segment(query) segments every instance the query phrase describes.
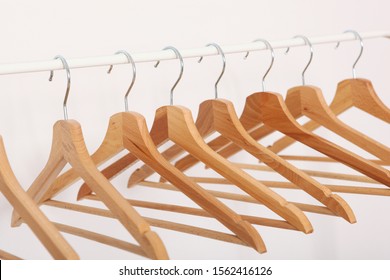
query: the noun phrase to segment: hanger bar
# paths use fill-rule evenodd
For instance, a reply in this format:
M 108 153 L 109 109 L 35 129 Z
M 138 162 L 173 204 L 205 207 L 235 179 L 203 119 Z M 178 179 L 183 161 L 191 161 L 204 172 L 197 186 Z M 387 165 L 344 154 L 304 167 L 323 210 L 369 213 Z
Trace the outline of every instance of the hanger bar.
M 345 193 L 359 194 L 372 195 L 386 196 L 390 196 L 390 189 L 386 188 L 363 187 L 359 186 L 340 185 L 336 185 L 322 184 L 330 190 L 334 192 Z M 301 190 L 301 188 L 294 184 L 289 182 L 271 181 L 264 181 L 259 181 L 268 187 L 273 188 L 288 189 Z M 197 177 L 190 177 L 198 183 L 221 184 L 228 185 L 233 184 L 224 178 Z M 144 185 L 142 182 L 140 185 Z
M 339 162 L 336 160 L 328 157 L 316 156 L 309 156 L 289 155 L 280 155 L 280 157 L 287 160 L 299 161 L 303 161 L 322 162 Z M 376 164 L 385 166 L 390 165 L 390 163 L 388 163 L 382 160 L 372 159 L 366 159 Z
M 42 61 L 2 64 L 0 66 L 0 75 L 23 73 L 57 70 L 64 69 L 60 60 L 46 60 Z M 92 67 L 105 66 L 121 64 L 128 64 L 127 58 L 122 55 L 109 55 L 101 56 L 66 59 L 70 69 Z M 156 61 L 177 59 L 175 53 L 169 50 L 159 51 L 139 53 L 132 53 L 132 57 L 134 61 L 139 63 L 144 62 L 152 62 Z M 309 39 L 313 45 L 333 43 L 356 40 L 354 34 L 350 33 L 342 33 L 333 35 L 310 37 Z M 242 53 L 250 51 L 266 50 L 266 45 L 258 42 L 221 46 L 225 54 Z M 191 58 L 196 57 L 218 55 L 218 51 L 214 48 L 206 47 L 191 49 L 179 50 L 183 58 Z M 269 41 L 274 49 L 291 47 L 304 46 L 305 42 L 299 38 L 285 40 Z M 386 38 L 390 39 L 390 31 L 373 31 L 359 33 L 363 39 Z
M 52 223 L 57 227 L 59 231 L 73 235 L 91 240 L 113 247 L 126 251 L 142 256 L 147 258 L 147 256 L 140 246 L 114 238 L 104 235 L 89 231 L 84 229 L 78 228 L 63 224 L 54 222 Z
M 204 237 L 245 246 L 249 246 L 240 239 L 234 235 L 226 233 L 216 231 L 188 225 L 167 221 L 146 217 L 142 217 L 152 226 L 166 229 L 185 233 Z M 49 200 L 43 203 L 45 205 L 68 210 L 84 213 L 105 217 L 110 218 L 115 218 L 111 211 L 104 209 L 93 207 L 81 205 L 58 201 Z
M 247 195 L 233 193 L 210 190 L 206 190 L 211 194 L 219 198 L 237 201 L 248 203 L 261 204 L 261 203 L 252 197 Z M 335 216 L 335 214 L 326 207 L 308 204 L 293 202 L 289 202 L 301 210 L 307 212 Z M 143 181 L 138 184 L 144 186 L 151 188 L 168 190 L 173 191 L 178 191 L 178 189 L 172 185 L 164 183 L 157 182 Z M 231 184 L 230 182 L 226 184 Z
M 328 172 L 302 169 L 302 171 L 311 176 L 331 179 L 344 180 L 349 181 L 360 182 L 376 184 L 380 184 L 380 183 L 368 177 L 359 175 L 344 174 L 340 173 Z M 254 170 L 268 172 L 274 172 L 274 170 L 273 170 L 267 166 L 258 165 L 254 164 L 234 163 L 237 166 L 243 169 Z
M 137 207 L 165 211 L 173 212 L 177 213 L 197 216 L 201 217 L 214 218 L 208 212 L 202 209 L 176 205 L 159 203 L 153 202 L 136 200 L 128 199 L 129 203 L 130 203 L 135 207 Z M 284 221 L 280 220 L 265 218 L 258 217 L 246 215 L 240 215 L 242 218 L 252 224 L 263 226 L 273 227 L 292 230 L 298 230 L 292 226 L 288 223 Z M 97 201 L 101 200 L 95 195 L 87 195 L 82 199 L 87 199 Z

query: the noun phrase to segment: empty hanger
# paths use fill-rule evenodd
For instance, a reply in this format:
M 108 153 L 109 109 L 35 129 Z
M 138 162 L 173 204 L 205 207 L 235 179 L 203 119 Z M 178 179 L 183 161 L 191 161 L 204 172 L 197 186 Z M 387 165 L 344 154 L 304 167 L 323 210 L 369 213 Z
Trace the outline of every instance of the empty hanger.
M 345 164 L 380 183 L 390 186 L 390 175 L 389 171 L 380 166 L 365 159 L 318 136 L 313 134 L 298 124 L 288 110 L 286 105 L 280 95 L 268 92 L 262 92 L 253 94 L 247 98 L 244 110 L 240 120 L 246 130 L 250 131 L 251 136 L 257 140 L 263 136 L 277 130 L 317 150 Z M 263 122 L 266 126 L 261 129 L 257 129 Z M 275 152 L 272 146 L 270 149 Z
M 234 165 L 214 152 L 211 148 L 207 146 L 196 127 L 190 111 L 184 107 L 171 105 L 160 108 L 156 111 L 155 119 L 150 134 L 156 146 L 158 146 L 170 140 L 179 145 L 184 149 L 212 168 L 221 175 L 239 187 L 251 196 L 285 219 L 296 228 L 304 232 L 308 233 L 312 231 L 312 227 L 306 216 L 296 207 L 288 202 L 283 198 L 263 185 Z M 111 165 L 112 170 L 116 170 L 109 175 L 113 176 L 121 170 L 116 167 L 127 166 L 132 163 L 129 161 L 130 157 L 128 155 L 119 160 L 119 166 L 115 163 Z M 173 91 L 182 76 L 183 68 L 183 60 L 179 52 L 174 47 L 168 47 L 175 52 L 180 61 L 182 69 L 179 78 L 175 83 L 171 90 L 171 101 L 172 103 Z
M 187 196 L 205 210 L 210 216 L 215 218 L 236 234 L 239 239 L 259 252 L 265 252 L 265 246 L 260 236 L 254 228 L 247 222 L 243 220 L 241 216 L 237 214 L 181 172 L 170 163 L 159 153 L 150 136 L 148 130 L 144 117 L 137 113 L 128 111 L 128 96 L 134 84 L 136 76 L 136 66 L 130 54 L 125 51 L 119 51 L 115 54 L 121 54 L 126 56 L 128 63 L 132 63 L 133 75 L 131 83 L 125 95 L 125 112 L 115 114 L 110 119 L 107 131 L 102 144 L 92 156 L 96 165 L 98 165 L 125 150 L 129 151 L 134 158 L 134 163 L 139 159 L 145 163 L 167 179 Z M 85 193 L 86 188 L 82 187 L 77 198 L 81 199 L 90 194 L 89 187 Z M 108 72 L 111 73 L 112 65 Z M 158 209 L 159 204 L 154 204 Z M 141 203 L 136 201 L 137 205 Z M 78 174 L 73 171 L 73 174 Z M 224 236 L 224 233 L 219 236 Z M 199 233 L 194 231 L 195 234 Z
M 56 56 L 55 59 L 60 59 L 66 71 L 67 77 L 67 87 L 63 105 L 64 115 L 64 120 L 57 121 L 53 128 L 53 140 L 50 155 L 47 163 L 45 167 L 29 189 L 28 194 L 39 204 L 45 203 L 42 199 L 50 188 L 52 183 L 67 163 L 71 165 L 77 174 L 88 184 L 122 224 L 140 245 L 142 250 L 147 257 L 155 259 L 167 259 L 168 257 L 166 250 L 158 235 L 150 229 L 149 225 L 123 197 L 115 189 L 105 177 L 99 172 L 88 153 L 84 141 L 80 125 L 76 120 L 68 120 L 67 107 L 67 103 L 71 82 L 70 72 L 69 67 L 65 59 L 61 56 Z M 16 208 L 13 213 L 12 225 L 15 226 L 21 223 L 20 214 Z M 49 80 L 54 76 L 52 70 Z M 61 227 L 69 231 L 67 227 Z
M 355 107 L 371 115 L 388 123 L 390 123 L 390 109 L 380 100 L 373 87 L 371 82 L 368 79 L 356 78 L 356 66 L 363 52 L 363 40 L 357 32 L 349 29 L 347 32 L 353 33 L 355 37 L 360 43 L 360 52 L 352 67 L 352 72 L 353 78 L 345 80 L 339 83 L 337 87 L 336 93 L 329 107 L 336 116 L 344 112 L 352 107 Z M 294 139 L 287 137 L 283 137 L 272 145 L 272 150 L 278 153 L 294 143 Z M 312 131 L 320 127 L 320 124 L 314 121 L 309 121 L 303 126 L 308 130 Z M 377 154 L 382 150 L 376 149 L 376 156 L 378 157 L 383 159 L 383 164 L 389 164 L 390 162 L 388 158 L 388 152 L 384 152 L 381 158 Z M 290 108 L 292 102 L 291 102 L 287 96 L 286 101 L 286 105 Z
M 2 137 L 0 137 L 0 190 L 13 207 L 20 215 L 23 222 L 27 224 L 53 257 L 56 259 L 77 259 L 79 258 L 77 254 L 59 232 L 57 228 L 47 218 L 31 198 L 23 189 L 18 182 L 10 166 L 4 147 Z M 19 258 L 2 250 L 0 254 L 0 259 L 17 259 Z
M 348 221 L 354 223 L 355 217 L 352 211 L 346 202 L 340 197 L 336 195 L 303 172 L 255 141 L 247 132 L 240 122 L 237 116 L 233 105 L 230 101 L 218 98 L 218 84 L 224 72 L 226 63 L 224 54 L 221 48 L 217 44 L 213 43 L 207 46 L 214 46 L 222 57 L 223 65 L 222 71 L 218 79 L 215 84 L 215 99 L 204 101 L 199 107 L 199 112 L 196 122 L 196 126 L 201 136 L 204 138 L 215 132 L 219 132 L 224 137 L 228 139 L 260 160 L 290 181 L 307 192 L 328 207 L 335 214 L 342 217 Z M 181 170 L 186 170 L 189 166 L 179 160 L 176 165 Z M 272 52 L 274 52 L 268 42 L 265 42 Z M 189 156 L 196 160 L 196 156 L 191 155 Z M 143 181 L 144 172 L 141 172 Z
M 375 156 L 385 162 L 390 162 L 390 149 L 384 145 L 376 141 L 347 125 L 338 119 L 330 107 L 328 107 L 320 89 L 314 86 L 306 86 L 303 79 L 303 86 L 295 87 L 289 90 L 285 101 L 288 108 L 294 118 L 298 118 L 303 115 L 309 117 L 310 119 L 327 128 Z M 311 58 L 313 54 L 310 42 L 307 37 L 301 36 L 311 48 Z M 345 94 L 336 94 L 336 98 L 339 96 L 343 96 L 343 100 L 348 99 Z M 355 77 L 355 66 L 358 60 L 357 60 L 353 67 L 353 73 Z

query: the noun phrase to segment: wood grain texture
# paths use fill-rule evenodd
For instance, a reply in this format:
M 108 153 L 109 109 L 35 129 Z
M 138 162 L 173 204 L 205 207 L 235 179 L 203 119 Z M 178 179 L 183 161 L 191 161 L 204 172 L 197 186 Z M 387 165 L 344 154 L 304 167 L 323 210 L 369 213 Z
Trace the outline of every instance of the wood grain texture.
M 319 183 L 302 171 L 278 156 L 254 140 L 248 133 L 242 125 L 236 114 L 232 103 L 226 100 L 218 99 L 203 102 L 200 106 L 199 112 L 199 116 L 209 117 L 213 115 L 213 129 L 217 131 L 225 137 L 231 140 L 245 150 L 266 164 L 270 168 L 274 170 L 328 207 L 332 211 L 339 216 L 352 223 L 357 222 L 352 210 L 346 202 L 340 197 L 334 194 L 327 188 Z M 203 124 L 204 119 L 202 118 Z
M 289 89 L 286 98 L 286 104 L 292 116 L 296 119 L 302 116 L 305 116 L 318 123 L 354 144 L 385 162 L 390 162 L 390 149 L 384 145 L 340 121 L 328 106 L 325 101 L 321 91 L 318 87 L 310 86 L 300 86 Z
M 336 93 L 333 100 L 329 106 L 332 111 L 336 116 L 344 112 L 350 108 L 355 107 L 385 122 L 390 123 L 390 109 L 379 98 L 370 80 L 358 78 L 360 79 L 348 79 L 340 82 L 337 87 Z M 292 138 L 283 137 L 275 142 L 272 146 L 273 151 L 278 153 L 286 148 L 296 141 Z M 306 130 L 313 131 L 321 125 L 313 121 L 308 121 L 304 126 Z
M 165 247 L 160 238 L 150 229 L 149 225 L 137 212 L 119 193 L 99 171 L 87 151 L 84 141 L 80 125 L 74 120 L 68 120 L 66 121 L 59 121 L 54 125 L 53 132 L 53 143 L 49 159 L 47 164 L 30 188 L 28 192 L 35 201 L 40 201 L 46 194 L 52 184 L 67 162 L 70 164 L 75 171 L 91 188 L 101 199 L 104 204 L 111 210 L 126 229 L 137 241 L 148 256 L 153 259 L 167 259 L 168 257 Z M 16 225 L 20 220 L 20 216 L 15 210 L 13 213 L 13 224 Z
M 302 169 L 302 171 L 311 176 L 316 177 L 332 179 L 343 180 L 348 181 L 361 182 L 375 184 L 380 184 L 380 183 L 370 178 L 365 176 L 348 174 L 342 173 L 329 172 L 312 170 Z M 256 164 L 234 163 L 241 168 L 246 169 L 262 171 L 267 172 L 273 172 L 273 169 L 272 169 L 267 166 Z
M 59 232 L 57 228 L 52 224 L 39 208 L 35 202 L 31 198 L 22 188 L 16 178 L 10 166 L 5 150 L 2 138 L 0 136 L 0 190 L 13 207 L 20 215 L 23 220 L 30 228 L 52 256 L 56 259 L 79 259 L 78 255 L 70 245 Z
M 141 247 L 137 245 L 121 240 L 94 232 L 79 228 L 74 227 L 67 225 L 59 223 L 53 222 L 53 223 L 60 231 L 65 233 L 70 234 L 91 240 L 113 247 L 126 251 L 142 256 L 147 258 L 147 256 Z M 56 203 L 62 204 L 58 201 L 48 200 L 43 204 L 52 206 L 58 204 Z
M 240 239 L 234 235 L 212 230 L 202 228 L 189 225 L 183 224 L 152 218 L 146 217 L 142 217 L 147 221 L 153 226 L 156 227 L 163 228 L 171 230 L 199 236 L 203 237 L 222 241 L 241 245 L 248 246 L 248 245 Z M 115 218 L 111 211 L 104 209 L 70 203 L 64 202 L 58 202 L 56 203 L 50 203 L 49 202 L 50 206 L 69 210 L 94 215 L 110 218 Z M 85 198 L 89 199 L 90 195 Z
M 234 166 L 223 158 L 216 154 L 205 144 L 194 123 L 190 112 L 183 107 L 177 106 L 167 106 L 159 109 L 156 113 L 154 122 L 150 134 L 155 145 L 158 146 L 164 143 L 170 139 L 177 144 L 191 153 L 201 157 L 203 161 L 210 165 L 219 173 L 233 181 L 237 185 L 261 201 L 271 209 L 292 224 L 301 230 L 307 233 L 312 231 L 311 225 L 304 214 L 297 208 L 287 203 L 283 198 L 257 182 L 247 174 Z
M 204 141 L 201 135 L 202 131 L 198 129 L 194 122 L 190 111 L 184 107 L 178 106 L 168 106 L 158 109 L 166 113 L 169 138 L 184 149 L 215 170 L 219 174 L 233 183 L 251 196 L 262 203 L 290 223 L 302 231 L 307 233 L 312 231 L 311 224 L 305 215 L 297 208 L 289 203 L 282 197 L 263 185 L 259 183 L 252 177 L 213 151 Z M 208 124 L 206 124 L 204 129 L 206 130 Z
M 219 191 L 211 190 L 207 191 L 219 198 L 236 201 L 247 203 L 251 203 L 263 205 L 263 204 L 252 197 L 247 195 Z M 335 214 L 327 208 L 323 206 L 320 206 L 309 204 L 293 202 L 289 202 L 301 210 L 307 212 L 335 216 Z M 156 182 L 144 181 L 139 184 L 142 186 L 147 186 L 145 187 L 160 189 L 174 191 L 178 191 L 176 187 L 166 183 Z M 200 178 L 199 183 L 204 181 L 208 182 L 210 178 Z M 227 180 L 222 178 L 220 181 L 222 182 L 226 182 L 226 184 L 232 184 Z M 219 178 L 211 178 L 213 181 Z M 218 184 L 216 180 L 214 184 Z M 196 178 L 192 177 L 193 178 L 196 180 Z
M 282 98 L 279 94 L 267 92 L 263 92 L 255 94 L 258 98 L 260 111 L 259 113 L 264 123 L 306 145 L 330 157 L 335 159 L 344 164 L 375 180 L 387 186 L 390 186 L 390 172 L 384 168 L 373 163 L 321 137 L 316 135 L 302 127 L 291 115 L 287 107 Z
M 172 184 L 177 185 L 184 194 L 204 209 L 234 233 L 247 244 L 258 251 L 265 251 L 265 245 L 257 231 L 249 223 L 245 221 L 237 214 L 182 173 L 163 157 L 158 151 L 149 133 L 145 120 L 140 114 L 133 112 L 127 112 L 123 113 L 119 113 L 111 117 L 110 123 L 107 134 L 116 139 L 122 139 L 122 143 L 116 145 L 116 148 L 109 151 L 99 148 L 98 152 L 105 154 L 105 157 L 111 157 L 126 148 L 135 158 L 140 159 L 158 173 L 169 180 Z M 91 193 L 86 184 L 81 187 L 78 197 L 80 199 Z M 103 143 L 110 142 L 106 138 Z M 113 132 L 109 132 L 112 126 Z

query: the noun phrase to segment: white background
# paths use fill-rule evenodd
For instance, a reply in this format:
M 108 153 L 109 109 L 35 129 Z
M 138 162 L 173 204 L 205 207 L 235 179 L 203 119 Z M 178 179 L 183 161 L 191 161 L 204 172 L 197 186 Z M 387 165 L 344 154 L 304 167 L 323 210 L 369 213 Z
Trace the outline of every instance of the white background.
M 2 27 L 0 63 L 7 63 L 49 59 L 59 54 L 69 57 L 108 55 L 122 48 L 132 52 L 154 51 L 171 44 L 180 49 L 199 47 L 211 42 L 224 45 L 248 42 L 258 38 L 271 40 L 286 39 L 298 34 L 313 36 L 340 33 L 347 29 L 361 31 L 390 30 L 389 7 L 388 1 L 302 1 L 197 1 L 193 3 L 188 1 L 57 1 L 37 0 L 33 1 L 0 1 L 0 23 Z M 176 259 L 388 259 L 390 255 L 389 229 L 390 198 L 340 194 L 349 202 L 357 217 L 359 223 L 351 225 L 339 218 L 308 214 L 315 232 L 307 236 L 302 233 L 271 228 L 257 227 L 267 246 L 268 252 L 262 256 L 249 248 L 155 228 L 164 242 L 171 258 Z M 27 189 L 45 165 L 50 150 L 52 127 L 55 121 L 62 118 L 62 101 L 65 88 L 65 76 L 63 71 L 56 73 L 52 84 L 47 81 L 49 73 L 37 73 L 0 76 L 0 129 L 12 167 L 22 186 Z M 131 77 L 130 66 L 115 66 L 112 75 L 106 75 L 106 67 L 72 70 L 72 87 L 68 105 L 69 116 L 81 123 L 88 148 L 91 153 L 101 144 L 110 115 L 123 110 L 122 98 Z M 169 102 L 169 90 L 179 70 L 177 61 L 164 61 L 156 71 L 151 63 L 138 64 L 138 78 L 130 99 L 130 108 L 144 115 L 150 127 L 155 110 Z M 351 66 L 359 50 L 359 45 L 357 41 L 343 44 L 335 51 L 333 45 L 315 46 L 313 63 L 307 72 L 307 83 L 321 87 L 327 102 L 331 102 L 338 82 L 351 76 Z M 220 97 L 232 100 L 239 115 L 242 110 L 246 96 L 261 89 L 261 77 L 269 62 L 269 53 L 257 51 L 244 61 L 241 54 L 228 56 L 226 73 L 220 84 Z M 175 92 L 175 103 L 189 107 L 196 118 L 199 103 L 214 96 L 213 84 L 220 70 L 220 57 L 208 57 L 199 65 L 195 59 L 186 59 L 183 79 Z M 390 41 L 384 39 L 366 40 L 363 56 L 357 67 L 358 76 L 370 79 L 381 99 L 390 107 Z M 11 207 L 5 199 L 0 200 L 0 248 L 27 259 L 45 259 L 51 257 L 26 226 L 10 228 Z M 300 75 L 309 54 L 307 48 L 293 48 L 287 57 L 278 49 L 275 65 L 266 81 L 268 89 L 285 95 L 286 89 L 301 84 Z M 65 211 L 42 207 L 50 219 L 78 226 L 127 240 L 132 240 L 117 222 Z M 389 147 L 390 126 L 358 110 L 352 109 L 339 118 Z M 139 259 L 135 255 L 72 236 L 65 235 L 82 259 Z M 139 187 L 129 190 L 125 187 L 132 168 L 114 181 L 115 186 L 128 197 L 190 205 L 187 199 L 177 194 L 153 191 Z M 226 231 L 216 221 L 140 210 L 142 214 Z M 273 217 L 266 208 L 247 204 L 225 202 L 240 213 Z M 357 174 L 341 165 L 293 163 L 300 167 Z M 364 156 L 369 155 L 326 130 L 318 130 L 320 134 Z M 279 192 L 290 200 L 311 203 L 312 199 L 302 192 Z M 283 152 L 294 154 L 316 154 L 309 149 L 297 144 Z M 61 198 L 74 202 L 79 183 L 62 194 Z M 205 172 L 200 164 L 188 174 L 217 176 L 211 171 Z M 257 162 L 250 156 L 241 152 L 234 160 L 244 162 Z M 259 179 L 274 179 L 280 177 L 263 173 L 252 173 Z M 319 180 L 324 183 L 349 183 L 332 180 Z M 271 137 L 260 142 L 267 145 L 276 137 Z M 215 186 L 220 188 L 235 190 L 228 186 Z

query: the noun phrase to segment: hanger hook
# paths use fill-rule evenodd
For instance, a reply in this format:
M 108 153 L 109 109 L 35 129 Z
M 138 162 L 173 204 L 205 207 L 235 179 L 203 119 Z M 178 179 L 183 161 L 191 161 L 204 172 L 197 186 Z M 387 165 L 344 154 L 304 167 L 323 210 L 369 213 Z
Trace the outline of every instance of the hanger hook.
M 223 64 L 221 73 L 220 74 L 216 82 L 215 83 L 215 99 L 219 98 L 218 97 L 218 85 L 221 79 L 224 74 L 226 66 L 226 58 L 224 53 L 221 47 L 216 43 L 210 43 L 205 46 L 207 47 L 212 46 L 216 48 L 218 52 L 221 56 Z M 203 56 L 201 56 L 198 61 L 199 64 L 203 59 Z
M 63 101 L 63 105 L 64 119 L 67 120 L 68 120 L 67 106 L 67 102 L 70 90 L 71 83 L 71 79 L 70 70 L 69 66 L 66 60 L 63 56 L 59 55 L 58 55 L 54 57 L 55 61 L 56 59 L 60 59 L 66 72 L 67 76 L 67 86 L 65 96 Z M 54 72 L 52 69 L 50 72 L 49 81 L 51 82 L 53 78 L 54 74 Z
M 265 79 L 269 73 L 271 69 L 273 66 L 275 58 L 274 50 L 271 44 L 267 40 L 263 39 L 257 39 L 251 42 L 262 42 L 266 45 L 266 49 L 269 49 L 270 51 L 271 57 L 271 61 L 270 65 L 267 70 L 263 76 L 262 81 L 262 89 L 264 93 L 266 87 L 265 84 Z M 246 60 L 249 55 L 249 50 L 244 57 Z
M 311 43 L 309 39 L 305 36 L 301 35 L 298 35 L 293 37 L 294 38 L 302 38 L 304 41 L 306 46 L 307 45 L 308 45 L 310 49 L 310 56 L 309 60 L 302 73 L 302 85 L 305 85 L 305 73 L 312 61 L 313 55 L 313 48 Z M 287 55 L 288 51 L 289 53 L 290 47 L 288 47 L 285 52 Z
M 357 31 L 353 30 L 347 30 L 342 33 L 353 33 L 355 37 L 356 40 L 357 38 L 360 42 L 360 50 L 359 54 L 352 67 L 353 80 L 354 79 L 356 79 L 356 69 L 355 71 L 356 66 L 362 55 L 364 47 L 363 40 L 359 33 Z M 336 49 L 339 47 L 340 43 L 340 41 L 336 44 L 335 49 Z
M 131 63 L 132 65 L 132 72 L 133 70 L 132 80 L 129 86 L 124 98 L 125 106 L 125 111 L 127 112 L 129 111 L 128 104 L 128 96 L 130 92 L 134 85 L 136 78 L 136 66 L 134 61 L 132 57 L 127 51 L 123 50 L 120 50 L 115 53 L 116 54 L 122 54 L 126 56 L 128 63 Z M 113 64 L 112 66 L 111 64 L 107 72 L 109 74 L 110 74 L 113 68 Z
M 166 47 L 162 50 L 168 50 L 168 49 L 173 51 L 178 59 L 179 59 L 181 68 L 180 73 L 178 78 L 172 87 L 170 91 L 170 105 L 173 105 L 173 92 L 177 85 L 181 79 L 184 71 L 184 63 L 183 58 L 178 49 L 172 46 L 167 46 L 169 47 Z M 159 62 L 158 60 L 154 66 L 156 68 L 157 68 L 160 62 L 160 59 Z

